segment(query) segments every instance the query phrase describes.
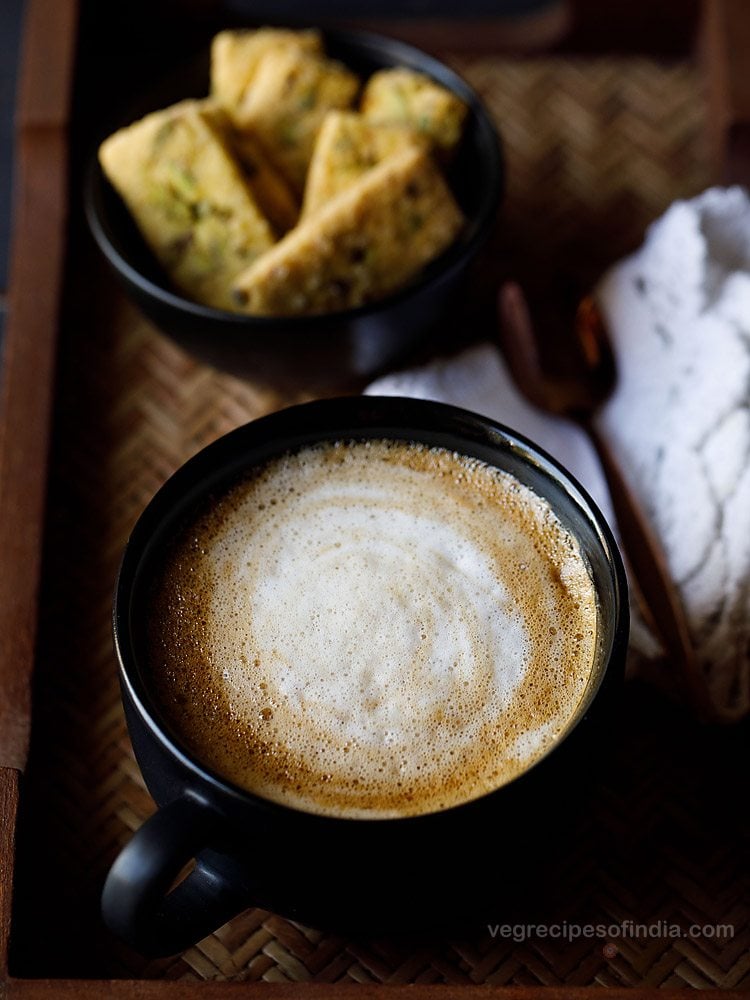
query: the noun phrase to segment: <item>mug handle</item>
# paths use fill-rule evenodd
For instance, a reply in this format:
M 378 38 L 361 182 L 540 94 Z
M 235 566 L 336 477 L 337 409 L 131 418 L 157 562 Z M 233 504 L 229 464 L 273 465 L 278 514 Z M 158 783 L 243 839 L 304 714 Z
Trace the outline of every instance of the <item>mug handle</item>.
M 144 955 L 161 958 L 185 950 L 247 907 L 244 897 L 231 888 L 221 876 L 201 863 L 198 852 L 207 847 L 223 821 L 219 813 L 194 796 L 185 794 L 157 810 L 137 831 L 117 857 L 108 874 L 102 894 L 102 914 L 108 927 Z M 196 862 L 194 869 L 170 891 L 170 887 L 181 871 L 193 858 Z

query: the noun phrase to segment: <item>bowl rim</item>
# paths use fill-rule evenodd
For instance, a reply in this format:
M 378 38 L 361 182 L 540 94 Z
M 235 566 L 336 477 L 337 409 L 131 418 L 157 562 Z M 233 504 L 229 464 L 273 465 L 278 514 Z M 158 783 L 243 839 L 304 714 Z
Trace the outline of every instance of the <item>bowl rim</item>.
M 200 760 L 200 755 L 188 749 L 166 718 L 146 680 L 133 621 L 134 604 L 144 584 L 143 573 L 154 552 L 185 515 L 213 490 L 222 490 L 246 470 L 288 451 L 334 440 L 369 440 L 381 437 L 435 444 L 434 438 L 461 438 L 467 449 L 458 454 L 475 455 L 477 447 L 498 452 L 498 460 L 486 459 L 491 466 L 503 470 L 503 453 L 508 453 L 557 488 L 568 504 L 582 515 L 586 528 L 605 560 L 612 603 L 612 621 L 606 646 L 597 646 L 598 667 L 593 668 L 582 698 L 557 739 L 531 765 L 502 785 L 446 809 L 399 817 L 335 817 L 335 823 L 353 826 L 365 824 L 427 826 L 477 809 L 497 795 L 511 796 L 533 774 L 536 779 L 557 759 L 560 746 L 574 743 L 590 725 L 595 702 L 602 708 L 621 680 L 629 635 L 630 611 L 626 572 L 613 531 L 593 497 L 567 467 L 531 439 L 492 417 L 444 402 L 409 397 L 361 395 L 312 400 L 291 405 L 248 422 L 218 437 L 186 461 L 166 480 L 142 510 L 126 542 L 119 565 L 112 602 L 112 631 L 121 687 L 150 735 L 192 776 L 233 802 L 249 802 L 265 814 L 282 817 L 293 814 L 312 824 L 329 824 L 332 816 L 281 803 L 245 789 Z
M 469 107 L 481 144 L 481 159 L 486 161 L 483 177 L 495 180 L 484 187 L 478 209 L 467 221 L 467 231 L 408 283 L 376 301 L 347 309 L 300 315 L 275 315 L 242 313 L 219 309 L 196 302 L 153 280 L 132 264 L 125 252 L 104 204 L 108 191 L 119 197 L 105 176 L 98 159 L 98 147 L 89 152 L 83 183 L 84 213 L 94 240 L 108 263 L 122 279 L 140 294 L 158 302 L 160 306 L 178 311 L 194 320 L 240 328 L 250 326 L 259 330 L 288 329 L 302 321 L 307 335 L 311 326 L 333 327 L 364 317 L 376 317 L 446 278 L 472 258 L 488 237 L 494 225 L 505 182 L 505 166 L 499 134 L 485 105 L 473 87 L 445 63 L 410 43 L 372 31 L 322 26 L 320 30 L 327 48 L 347 47 L 365 54 L 387 55 L 389 64 L 401 64 L 426 74 L 458 95 Z M 126 114 L 114 128 L 125 126 L 136 119 Z M 147 92 L 138 94 L 138 104 L 148 104 Z M 293 25 L 295 30 L 304 30 L 308 24 Z

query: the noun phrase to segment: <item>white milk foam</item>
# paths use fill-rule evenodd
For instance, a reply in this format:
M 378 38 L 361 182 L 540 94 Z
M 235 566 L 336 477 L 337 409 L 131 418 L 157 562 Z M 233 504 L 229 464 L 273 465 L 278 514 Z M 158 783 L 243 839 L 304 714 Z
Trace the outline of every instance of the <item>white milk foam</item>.
M 441 449 L 382 442 L 321 446 L 283 457 L 232 490 L 182 543 L 162 586 L 159 655 L 164 656 L 162 696 L 175 725 L 210 765 L 240 785 L 271 799 L 313 811 L 345 816 L 401 816 L 446 808 L 500 786 L 535 761 L 558 738 L 578 707 L 592 668 L 596 636 L 596 604 L 593 585 L 576 544 L 545 502 L 509 475 Z

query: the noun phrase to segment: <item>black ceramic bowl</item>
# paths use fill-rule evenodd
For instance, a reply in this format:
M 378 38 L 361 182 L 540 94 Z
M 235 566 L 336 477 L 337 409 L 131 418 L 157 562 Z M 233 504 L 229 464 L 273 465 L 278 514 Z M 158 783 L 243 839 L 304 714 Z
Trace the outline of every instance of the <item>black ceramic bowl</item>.
M 364 32 L 325 30 L 326 51 L 365 78 L 383 67 L 402 66 L 427 74 L 457 94 L 470 107 L 463 141 L 449 172 L 448 181 L 466 217 L 466 225 L 454 244 L 421 272 L 413 282 L 376 303 L 353 309 L 305 317 L 268 317 L 246 316 L 199 305 L 175 291 L 144 243 L 127 210 L 102 173 L 94 154 L 85 181 L 84 201 L 89 225 L 103 254 L 137 304 L 155 324 L 204 361 L 238 375 L 259 377 L 267 381 L 316 388 L 353 383 L 382 371 L 403 357 L 434 328 L 455 296 L 468 267 L 493 226 L 503 182 L 503 167 L 498 137 L 487 112 L 472 88 L 445 65 L 406 43 Z M 171 77 L 148 95 L 122 124 L 183 98 L 207 94 L 209 79 L 207 60 Z

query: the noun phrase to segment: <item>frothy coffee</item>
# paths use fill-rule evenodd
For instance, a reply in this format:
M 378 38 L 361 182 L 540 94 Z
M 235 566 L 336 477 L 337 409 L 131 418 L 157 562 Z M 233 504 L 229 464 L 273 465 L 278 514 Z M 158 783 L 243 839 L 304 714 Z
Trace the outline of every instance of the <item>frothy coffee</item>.
M 442 810 L 496 789 L 533 764 L 565 730 L 576 713 L 593 669 L 598 613 L 594 587 L 577 542 L 556 517 L 548 503 L 507 473 L 447 450 L 400 442 L 371 441 L 322 444 L 275 459 L 214 499 L 177 540 L 154 589 L 148 646 L 150 663 L 162 709 L 179 737 L 204 763 L 239 786 L 271 800 L 313 812 L 343 817 L 398 817 Z

